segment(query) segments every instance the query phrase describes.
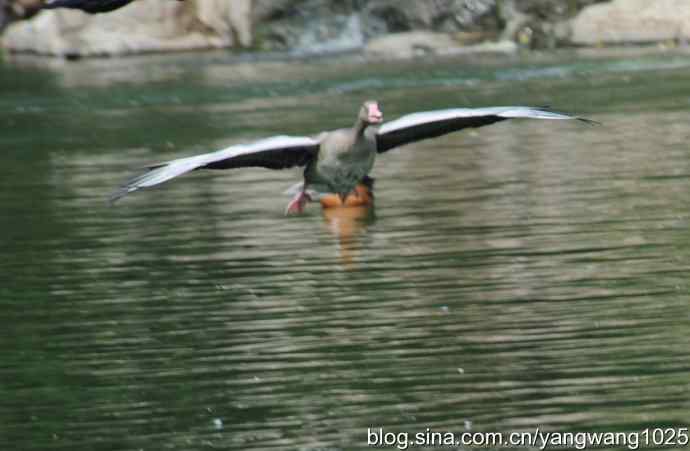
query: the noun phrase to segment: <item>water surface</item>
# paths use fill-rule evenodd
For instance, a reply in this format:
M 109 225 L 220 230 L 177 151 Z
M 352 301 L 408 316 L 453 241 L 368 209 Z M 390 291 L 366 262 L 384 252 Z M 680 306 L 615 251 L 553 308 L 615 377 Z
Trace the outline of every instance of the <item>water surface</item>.
M 679 54 L 590 57 L 574 54 L 406 61 L 381 64 L 353 57 L 325 60 L 268 60 L 211 53 L 63 63 L 19 59 L 0 66 L 0 205 L 0 327 L 0 448 L 21 450 L 262 449 L 343 450 L 366 449 L 366 427 L 384 427 L 392 431 L 511 431 L 538 428 L 550 431 L 637 431 L 647 427 L 684 425 L 690 421 L 690 322 L 687 272 L 690 265 L 688 123 L 690 56 Z M 353 123 L 358 105 L 366 98 L 378 98 L 388 119 L 412 111 L 449 107 L 516 104 L 545 105 L 595 118 L 605 124 L 598 128 L 570 122 L 513 121 L 407 146 L 378 159 L 375 209 L 323 212 L 313 205 L 305 216 L 285 218 L 283 190 L 299 179 L 300 170 L 275 172 L 259 169 L 195 173 L 155 190 L 133 194 L 112 209 L 105 201 L 111 191 L 144 165 L 279 133 L 308 134 Z

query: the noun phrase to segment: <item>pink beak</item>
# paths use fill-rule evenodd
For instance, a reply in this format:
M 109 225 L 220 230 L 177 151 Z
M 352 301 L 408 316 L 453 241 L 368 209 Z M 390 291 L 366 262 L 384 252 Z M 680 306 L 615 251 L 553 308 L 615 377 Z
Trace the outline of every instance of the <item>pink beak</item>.
M 370 123 L 377 124 L 382 122 L 383 118 L 383 114 L 379 108 L 378 103 L 372 103 L 368 105 L 368 120 Z

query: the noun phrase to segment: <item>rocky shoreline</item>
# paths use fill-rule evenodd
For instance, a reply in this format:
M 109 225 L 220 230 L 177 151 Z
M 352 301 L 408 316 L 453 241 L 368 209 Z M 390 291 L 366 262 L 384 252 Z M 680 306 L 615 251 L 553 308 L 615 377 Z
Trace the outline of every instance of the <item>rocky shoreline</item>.
M 306 53 L 322 53 L 363 50 L 367 55 L 378 58 L 398 58 L 429 54 L 445 55 L 484 52 L 511 53 L 521 48 L 546 49 L 573 46 L 592 47 L 633 44 L 685 44 L 690 38 L 690 2 L 686 0 L 464 0 L 187 0 L 137 0 L 125 7 L 109 13 L 92 15 L 72 10 L 40 10 L 42 0 L 0 0 L 0 24 L 4 24 L 0 43 L 6 51 L 72 58 L 217 48 L 242 48 L 260 51 Z

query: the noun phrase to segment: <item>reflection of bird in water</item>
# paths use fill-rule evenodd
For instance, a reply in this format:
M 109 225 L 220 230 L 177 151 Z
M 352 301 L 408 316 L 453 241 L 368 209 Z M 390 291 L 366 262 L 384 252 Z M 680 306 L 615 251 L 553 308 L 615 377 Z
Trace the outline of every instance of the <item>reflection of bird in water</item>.
M 304 182 L 287 207 L 287 213 L 300 213 L 311 199 L 309 190 L 336 193 L 344 204 L 355 188 L 372 169 L 377 155 L 404 144 L 442 135 L 469 127 L 479 127 L 514 118 L 562 120 L 573 119 L 593 123 L 589 120 L 536 108 L 520 107 L 459 108 L 410 114 L 382 125 L 383 116 L 377 101 L 365 101 L 361 107 L 352 127 L 322 133 L 315 137 L 276 136 L 248 144 L 235 145 L 215 152 L 174 160 L 148 167 L 150 171 L 131 180 L 111 196 L 113 202 L 131 192 L 156 185 L 196 169 L 226 169 L 255 166 L 273 169 L 283 169 L 298 166 L 304 167 Z
M 64 8 L 77 9 L 93 14 L 98 13 L 109 12 L 122 7 L 130 3 L 135 0 L 47 0 L 42 8 L 47 9 Z
M 338 241 L 339 247 L 339 253 L 342 263 L 346 266 L 351 266 L 358 243 L 358 237 L 364 230 L 366 226 L 374 221 L 374 179 L 366 175 L 362 180 L 345 199 L 334 193 L 321 193 L 311 189 L 306 191 L 311 201 L 320 203 L 322 207 L 322 213 L 328 228 Z M 303 182 L 299 182 L 284 192 L 291 196 L 303 190 Z
M 321 210 L 328 228 L 337 240 L 339 247 L 339 257 L 343 265 L 347 267 L 351 267 L 354 259 L 357 254 L 357 250 L 360 245 L 360 240 L 365 231 L 367 226 L 375 220 L 374 204 L 353 203 L 345 207 L 341 205 L 325 207 Z M 327 198 L 332 198 L 334 202 L 341 202 L 340 198 L 336 195 L 329 194 Z M 358 185 L 359 190 L 366 190 L 362 185 Z

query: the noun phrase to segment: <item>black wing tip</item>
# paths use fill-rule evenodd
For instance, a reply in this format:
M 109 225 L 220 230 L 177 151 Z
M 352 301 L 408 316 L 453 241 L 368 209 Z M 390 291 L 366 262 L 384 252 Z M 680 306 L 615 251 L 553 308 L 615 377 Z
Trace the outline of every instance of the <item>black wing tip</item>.
M 552 113 L 563 114 L 561 115 L 569 116 L 573 119 L 587 124 L 591 126 L 602 126 L 604 123 L 587 118 L 573 115 L 555 110 L 549 105 L 544 105 L 546 106 L 541 106 L 536 108 L 537 110 Z
M 604 124 L 601 122 L 590 119 L 577 116 L 579 117 L 575 117 L 575 119 L 588 125 L 593 126 L 601 126 Z
M 127 182 L 118 188 L 109 196 L 107 201 L 110 206 L 114 206 L 115 203 L 130 193 L 136 191 L 141 188 L 138 184 L 145 177 L 154 169 L 167 165 L 165 164 L 160 164 L 158 165 L 154 165 L 149 167 L 145 173 L 141 174 L 129 179 Z
M 128 186 L 123 186 L 123 187 L 117 190 L 110 195 L 107 200 L 107 204 L 111 207 L 114 207 L 117 202 L 132 191 Z

